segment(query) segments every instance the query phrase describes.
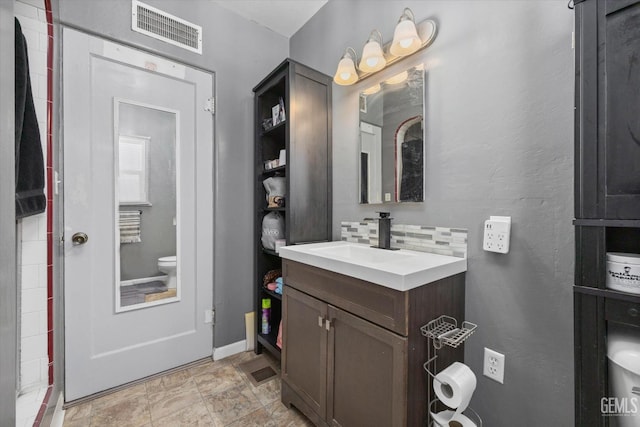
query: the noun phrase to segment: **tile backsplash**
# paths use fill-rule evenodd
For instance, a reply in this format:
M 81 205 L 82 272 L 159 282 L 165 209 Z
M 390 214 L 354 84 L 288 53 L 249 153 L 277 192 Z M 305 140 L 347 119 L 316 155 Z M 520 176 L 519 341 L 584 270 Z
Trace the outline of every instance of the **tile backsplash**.
M 415 225 L 391 224 L 391 243 L 392 247 L 452 256 L 466 258 L 467 254 L 467 229 Z M 341 240 L 351 242 L 374 245 L 378 244 L 378 221 L 348 222 L 342 221 L 341 226 Z

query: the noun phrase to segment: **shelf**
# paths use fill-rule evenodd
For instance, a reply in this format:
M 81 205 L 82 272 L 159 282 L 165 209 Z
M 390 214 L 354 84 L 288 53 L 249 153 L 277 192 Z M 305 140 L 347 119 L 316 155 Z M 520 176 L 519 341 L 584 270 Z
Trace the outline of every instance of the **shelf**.
M 286 172 L 286 165 L 282 165 L 284 166 L 278 166 L 278 167 L 267 170 L 264 170 L 262 173 L 263 176 L 270 176 L 279 172 Z
M 282 299 L 282 295 L 278 294 L 273 291 L 271 291 L 263 286 L 261 289 L 262 289 L 262 292 L 276 299 L 281 301 Z
M 608 227 L 621 227 L 640 228 L 640 220 L 628 220 L 606 219 L 574 219 L 572 223 L 576 226 Z
M 477 327 L 477 325 L 467 321 L 463 321 L 461 328 L 457 328 L 457 320 L 447 315 L 443 315 L 421 327 L 421 334 L 433 340 L 434 348 L 440 349 L 443 344 L 456 348 L 472 335 Z
M 609 298 L 631 302 L 640 304 L 640 295 L 636 294 L 628 293 L 606 288 L 598 288 L 582 286 L 574 286 L 574 290 L 578 293 Z
M 275 250 L 267 249 L 263 247 L 261 248 L 262 252 L 269 255 L 277 257 L 281 257 L 280 256 Z
M 275 211 L 283 212 L 287 209 L 284 207 L 279 207 L 275 208 L 264 208 L 263 210 L 268 212 Z
M 261 344 L 271 353 L 280 360 L 281 350 L 276 344 L 277 336 L 277 327 L 274 333 L 273 329 L 270 334 L 266 335 L 259 333 L 257 335 L 257 341 Z
M 263 130 L 261 133 L 262 136 L 264 136 L 272 133 L 279 129 L 284 128 L 287 122 L 286 120 L 285 120 L 266 130 Z

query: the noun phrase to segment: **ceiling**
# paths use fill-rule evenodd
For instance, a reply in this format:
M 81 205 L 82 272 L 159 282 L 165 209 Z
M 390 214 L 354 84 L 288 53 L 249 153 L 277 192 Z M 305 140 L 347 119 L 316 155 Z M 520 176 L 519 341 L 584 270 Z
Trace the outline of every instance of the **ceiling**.
M 288 38 L 290 37 L 302 27 L 328 0 L 213 0 L 219 5 L 238 14 L 243 17 L 268 28 Z

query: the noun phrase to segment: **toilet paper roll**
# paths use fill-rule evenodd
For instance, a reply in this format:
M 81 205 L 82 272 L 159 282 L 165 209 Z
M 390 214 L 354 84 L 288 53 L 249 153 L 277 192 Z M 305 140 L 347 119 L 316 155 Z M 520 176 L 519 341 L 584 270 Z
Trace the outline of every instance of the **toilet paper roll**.
M 463 414 L 459 414 L 452 419 L 444 426 L 449 427 L 477 427 L 477 425 L 470 419 L 464 415 Z
M 455 413 L 450 410 L 447 410 L 436 413 L 431 412 L 432 419 L 434 422 L 434 427 L 477 427 L 476 423 L 466 416 L 462 414 L 458 414 L 454 420 Z
M 476 387 L 476 377 L 469 367 L 459 362 L 455 362 L 435 376 L 433 383 L 433 387 L 436 395 L 441 402 L 450 408 L 457 409 L 456 413 L 460 413 L 466 409 L 471 399 L 473 393 Z

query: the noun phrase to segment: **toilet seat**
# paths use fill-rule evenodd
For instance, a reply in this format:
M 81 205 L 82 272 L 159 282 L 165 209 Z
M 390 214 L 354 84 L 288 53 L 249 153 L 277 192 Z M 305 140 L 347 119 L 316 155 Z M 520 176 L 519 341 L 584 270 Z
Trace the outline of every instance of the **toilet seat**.
M 166 265 L 175 264 L 177 263 L 177 256 L 173 255 L 175 256 L 160 257 L 158 260 L 158 265 L 162 264 Z

